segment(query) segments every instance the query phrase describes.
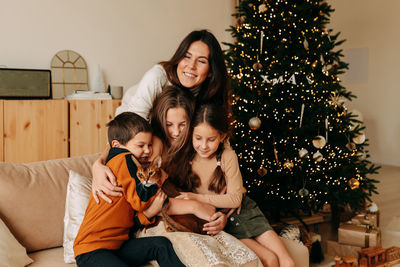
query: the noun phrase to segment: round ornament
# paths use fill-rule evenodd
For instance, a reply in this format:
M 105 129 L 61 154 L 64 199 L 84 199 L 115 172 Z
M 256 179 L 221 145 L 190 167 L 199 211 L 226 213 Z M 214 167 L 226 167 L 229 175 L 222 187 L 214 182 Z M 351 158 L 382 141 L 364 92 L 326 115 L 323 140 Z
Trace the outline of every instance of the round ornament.
M 259 62 L 257 62 L 253 64 L 253 68 L 257 71 L 260 71 L 262 68 L 262 64 Z
M 356 144 L 352 142 L 350 142 L 346 144 L 346 148 L 350 151 L 352 151 L 356 149 Z
M 265 4 L 262 4 L 258 6 L 258 9 L 260 13 L 266 12 L 267 10 L 267 8 Z
M 285 169 L 286 168 L 290 170 L 294 167 L 294 163 L 291 161 L 287 160 L 283 165 Z
M 305 157 L 308 153 L 308 150 L 304 148 L 302 148 L 299 150 L 299 154 L 300 158 L 301 158 Z
M 364 133 L 362 131 L 361 133 L 357 135 L 352 139 L 355 144 L 361 144 L 365 142 L 366 137 Z
M 312 142 L 314 147 L 318 149 L 322 149 L 326 144 L 326 140 L 324 136 L 319 135 L 315 137 Z
M 319 150 L 313 154 L 313 158 L 316 162 L 320 162 L 323 158 L 323 156 Z
M 248 123 L 250 128 L 253 130 L 256 130 L 260 128 L 261 124 L 261 120 L 257 117 L 252 117 L 249 121 Z
M 351 178 L 348 183 L 351 189 L 353 190 L 359 187 L 360 183 L 356 178 Z
M 267 170 L 263 167 L 262 167 L 258 169 L 257 172 L 261 177 L 265 176 L 267 174 Z
M 305 188 L 301 188 L 299 191 L 299 195 L 303 197 L 308 196 L 309 195 L 309 191 Z

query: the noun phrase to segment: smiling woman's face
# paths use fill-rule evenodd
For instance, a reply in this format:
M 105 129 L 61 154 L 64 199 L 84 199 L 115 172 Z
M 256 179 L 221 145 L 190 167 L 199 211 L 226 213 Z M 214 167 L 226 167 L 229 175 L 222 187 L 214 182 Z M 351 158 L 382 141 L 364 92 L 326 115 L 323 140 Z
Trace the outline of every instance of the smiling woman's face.
M 204 82 L 209 74 L 209 48 L 204 42 L 200 41 L 194 41 L 189 47 L 185 55 L 177 65 L 177 75 L 180 82 L 184 87 L 188 88 L 192 88 L 199 85 Z
M 166 116 L 167 136 L 170 144 L 174 143 L 185 128 L 188 124 L 188 119 L 186 113 L 186 111 L 181 107 L 175 107 L 177 108 L 172 108 L 168 109 Z

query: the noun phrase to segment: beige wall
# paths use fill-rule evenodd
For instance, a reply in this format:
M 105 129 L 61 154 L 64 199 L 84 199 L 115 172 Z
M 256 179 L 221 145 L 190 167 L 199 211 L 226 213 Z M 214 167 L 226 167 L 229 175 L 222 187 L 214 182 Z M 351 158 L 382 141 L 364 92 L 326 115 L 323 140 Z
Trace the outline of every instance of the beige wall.
M 235 0 L 76 0 L 0 0 L 0 65 L 5 65 L 11 68 L 49 68 L 50 60 L 57 51 L 70 48 L 81 54 L 87 61 L 89 68 L 89 80 L 93 75 L 98 63 L 103 68 L 106 83 L 128 87 L 137 82 L 146 70 L 158 61 L 168 59 L 184 36 L 193 29 L 208 28 L 215 34 L 220 42 L 231 40 L 229 33 L 225 31 L 232 22 L 231 13 Z M 351 62 L 351 70 L 343 77 L 343 85 L 359 97 L 352 102 L 346 104 L 350 110 L 356 109 L 362 112 L 367 129 L 366 134 L 370 141 L 370 150 L 373 161 L 400 166 L 400 132 L 399 105 L 400 93 L 397 80 L 399 69 L 400 55 L 398 51 L 400 18 L 397 13 L 400 8 L 400 1 L 394 0 L 377 1 L 373 0 L 328 0 L 336 10 L 332 15 L 331 24 L 327 26 L 336 32 L 340 31 L 347 41 L 341 46 L 348 57 L 351 52 L 361 52 L 360 60 Z M 360 65 L 364 59 L 368 63 Z
M 330 0 L 329 2 L 335 10 L 331 18 L 331 23 L 328 27 L 336 32 L 340 31 L 342 38 L 347 40 L 342 46 L 345 56 L 351 54 L 355 51 L 366 51 L 366 67 L 365 79 L 354 79 L 358 75 L 362 75 L 364 66 L 360 65 L 358 60 L 351 59 L 349 68 L 355 76 L 344 75 L 342 84 L 359 97 L 348 104 L 349 109 L 357 109 L 363 114 L 367 137 L 370 141 L 370 151 L 373 161 L 393 165 L 400 165 L 400 84 L 398 80 L 400 76 L 400 54 L 399 50 L 400 36 L 400 17 L 397 12 L 400 8 L 400 1 L 394 0 L 377 1 L 373 0 Z
M 230 34 L 225 31 L 231 23 L 233 0 L 91 0 L 0 0 L 0 65 L 5 65 L 10 68 L 49 68 L 51 59 L 59 50 L 70 49 L 80 53 L 87 62 L 89 69 L 89 82 L 95 74 L 98 63 L 104 72 L 105 82 L 114 85 L 122 85 L 126 88 L 136 83 L 147 69 L 159 61 L 169 59 L 182 39 L 192 30 L 205 28 L 211 30 L 220 42 L 225 41 L 230 41 Z

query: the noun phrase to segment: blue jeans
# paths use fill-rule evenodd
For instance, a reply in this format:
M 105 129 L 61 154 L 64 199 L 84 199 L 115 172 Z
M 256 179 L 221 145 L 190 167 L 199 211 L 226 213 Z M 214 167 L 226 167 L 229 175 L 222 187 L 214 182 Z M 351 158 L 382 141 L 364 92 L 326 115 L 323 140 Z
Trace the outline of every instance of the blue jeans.
M 98 249 L 78 256 L 76 260 L 78 267 L 116 267 L 139 266 L 143 265 L 152 260 L 157 260 L 158 264 L 162 267 L 172 266 L 183 267 L 185 266 L 179 259 L 176 254 L 170 241 L 166 238 L 157 236 L 158 237 L 150 237 L 136 238 L 128 240 L 117 250 Z

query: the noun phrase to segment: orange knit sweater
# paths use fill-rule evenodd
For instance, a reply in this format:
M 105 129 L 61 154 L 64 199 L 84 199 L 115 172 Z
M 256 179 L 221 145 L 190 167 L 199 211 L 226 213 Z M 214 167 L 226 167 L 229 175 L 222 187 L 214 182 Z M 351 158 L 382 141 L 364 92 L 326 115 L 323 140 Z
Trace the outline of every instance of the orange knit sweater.
M 91 195 L 84 219 L 81 225 L 77 236 L 74 243 L 74 251 L 75 257 L 81 254 L 87 253 L 99 249 L 119 249 L 123 242 L 129 239 L 129 233 L 130 229 L 134 224 L 134 216 L 137 215 L 138 222 L 143 225 L 147 225 L 152 223 L 142 213 L 152 202 L 158 189 L 156 184 L 150 187 L 145 187 L 141 184 L 136 176 L 137 167 L 131 159 L 132 153 L 125 149 L 117 148 L 111 148 L 106 165 L 112 170 L 117 180 L 118 186 L 122 186 L 123 190 L 123 197 L 110 197 L 113 203 L 108 203 L 103 200 L 98 205 L 95 201 L 92 195 Z

